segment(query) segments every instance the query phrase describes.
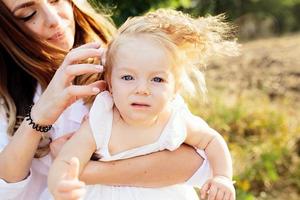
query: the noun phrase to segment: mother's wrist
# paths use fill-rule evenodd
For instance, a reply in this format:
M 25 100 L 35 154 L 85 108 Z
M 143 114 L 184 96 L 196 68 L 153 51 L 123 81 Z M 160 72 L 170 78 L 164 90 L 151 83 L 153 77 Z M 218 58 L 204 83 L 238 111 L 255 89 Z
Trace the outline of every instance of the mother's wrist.
M 53 124 L 57 119 L 59 117 L 54 117 L 53 114 L 53 110 L 50 109 L 52 108 L 48 108 L 47 110 L 46 106 L 41 108 L 38 104 L 38 103 L 33 105 L 30 112 L 32 120 L 36 123 L 41 125 L 44 126 Z
M 31 105 L 27 107 L 26 110 L 25 120 L 29 123 L 27 124 L 33 128 L 31 129 L 33 129 L 39 132 L 48 132 L 52 127 L 52 122 L 51 124 L 46 122 L 42 123 L 34 118 L 32 116 L 33 108 L 32 110 L 33 106 L 34 105 Z

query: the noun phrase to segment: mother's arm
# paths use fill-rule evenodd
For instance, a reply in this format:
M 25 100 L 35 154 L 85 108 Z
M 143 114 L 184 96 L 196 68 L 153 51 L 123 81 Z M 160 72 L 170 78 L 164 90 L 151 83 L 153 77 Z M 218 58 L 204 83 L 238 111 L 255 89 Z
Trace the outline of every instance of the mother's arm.
M 77 76 L 88 73 L 98 73 L 103 70 L 96 65 L 88 64 L 83 65 L 75 64 L 79 61 L 92 57 L 100 57 L 100 53 L 98 49 L 101 44 L 95 43 L 89 43 L 72 50 L 66 57 L 64 61 L 55 74 L 47 88 L 32 108 L 31 115 L 35 123 L 42 125 L 52 124 L 56 121 L 66 108 L 74 102 L 78 98 L 94 95 L 100 91 L 101 81 L 99 81 L 86 85 L 79 86 L 71 84 L 72 80 Z M 0 149 L 0 178 L 8 182 L 18 182 L 24 179 L 28 176 L 32 161 L 41 138 L 41 133 L 33 129 L 32 129 L 28 122 L 24 120 L 14 135 L 4 147 Z M 4 117 L 0 118 L 0 125 L 6 123 L 7 119 Z M 2 131 L 1 133 L 6 137 L 6 131 Z M 8 126 L 4 126 L 0 129 L 6 129 Z
M 161 187 L 185 182 L 199 169 L 203 162 L 203 158 L 197 154 L 194 148 L 183 144 L 181 147 L 174 151 L 163 151 L 154 153 L 144 156 L 137 157 L 123 160 L 107 162 L 90 161 L 86 166 L 80 178 L 80 179 L 88 184 L 124 185 L 131 186 L 154 187 Z

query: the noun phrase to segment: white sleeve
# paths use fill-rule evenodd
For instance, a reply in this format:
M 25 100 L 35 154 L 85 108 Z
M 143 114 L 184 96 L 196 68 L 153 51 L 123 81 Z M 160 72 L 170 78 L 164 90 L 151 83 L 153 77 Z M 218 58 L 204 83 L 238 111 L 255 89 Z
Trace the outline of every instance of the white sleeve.
M 210 178 L 211 178 L 212 174 L 208 160 L 206 155 L 204 151 L 199 149 L 197 149 L 197 152 L 204 160 L 202 164 L 199 168 L 189 180 L 187 180 L 186 184 L 197 187 L 202 187 L 203 184 Z
M 9 200 L 13 199 L 17 199 L 27 188 L 30 182 L 32 177 L 30 172 L 30 175 L 25 179 L 19 182 L 13 183 L 8 183 L 2 179 L 0 179 L 0 196 L 5 199 Z
M 15 183 L 7 183 L 7 182 L 0 178 L 0 195 L 1 199 L 14 199 L 18 196 L 23 192 L 30 181 L 31 180 L 31 176 L 30 174 L 27 178 L 19 182 Z M 9 139 L 7 133 L 7 125 L 6 114 L 5 114 L 3 106 L 0 103 L 0 154 L 1 152 L 9 142 Z M 0 99 L 1 101 L 1 97 Z
M 98 150 L 102 148 L 106 140 L 105 139 L 106 136 L 105 133 L 110 133 L 112 125 L 113 117 L 113 101 L 111 96 L 108 91 L 103 91 L 97 95 L 91 108 L 89 114 L 89 122 L 95 141 Z

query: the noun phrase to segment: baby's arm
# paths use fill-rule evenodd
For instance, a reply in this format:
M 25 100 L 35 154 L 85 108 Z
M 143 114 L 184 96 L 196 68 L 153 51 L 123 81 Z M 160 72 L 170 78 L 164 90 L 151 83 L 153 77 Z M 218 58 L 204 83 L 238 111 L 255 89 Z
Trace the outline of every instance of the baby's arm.
M 50 191 L 56 199 L 69 199 L 73 195 L 79 195 L 78 190 L 82 189 L 83 185 L 78 179 L 80 177 L 68 177 L 69 175 L 68 170 L 73 167 L 69 167 L 75 164 L 73 160 L 70 164 L 71 159 L 77 158 L 79 161 L 78 171 L 77 176 L 79 176 L 87 162 L 89 161 L 92 154 L 96 149 L 96 146 L 88 121 L 85 121 L 81 127 L 63 147 L 50 168 L 48 179 L 48 186 Z
M 229 150 L 226 143 L 223 138 L 218 132 L 211 128 L 200 118 L 196 116 L 191 115 L 186 119 L 187 125 L 187 135 L 185 143 L 200 149 L 206 150 L 205 151 L 212 168 L 213 176 L 224 176 L 230 179 L 232 178 L 232 162 Z
M 230 153 L 226 143 L 222 136 L 217 132 L 213 129 L 208 126 L 202 119 L 198 117 L 193 115 L 189 115 L 186 119 L 187 127 L 187 135 L 185 143 L 200 149 L 204 149 L 207 155 L 209 161 L 211 165 L 213 173 L 213 179 L 209 180 L 203 187 L 201 193 L 204 198 L 209 189 L 209 195 L 211 199 L 222 199 L 224 195 L 225 199 L 235 199 L 235 193 L 234 188 L 232 182 L 232 162 Z

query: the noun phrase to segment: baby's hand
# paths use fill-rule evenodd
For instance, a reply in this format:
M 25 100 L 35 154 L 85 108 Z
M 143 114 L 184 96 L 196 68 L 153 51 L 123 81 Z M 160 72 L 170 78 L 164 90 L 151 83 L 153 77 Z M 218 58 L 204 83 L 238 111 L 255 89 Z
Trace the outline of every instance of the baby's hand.
M 234 200 L 236 199 L 235 194 L 235 189 L 233 185 L 233 181 L 228 178 L 224 176 L 216 176 L 206 181 L 206 182 L 201 189 L 201 199 L 205 199 L 207 195 L 208 196 L 208 200 Z
M 70 164 L 67 172 L 60 181 L 57 186 L 54 193 L 55 200 L 78 200 L 83 199 L 85 192 L 85 187 L 84 189 L 85 183 L 80 181 L 79 180 L 79 162 L 78 158 L 74 157 L 70 160 L 69 164 Z

